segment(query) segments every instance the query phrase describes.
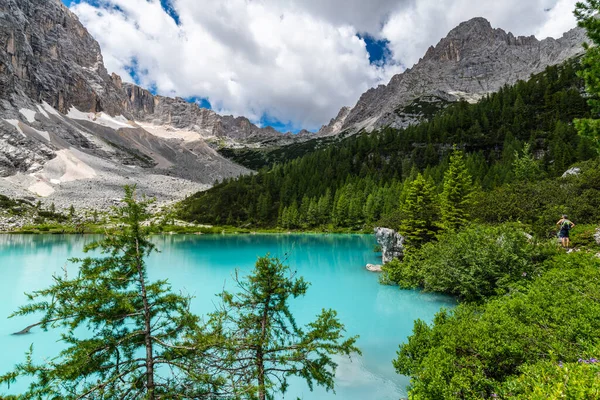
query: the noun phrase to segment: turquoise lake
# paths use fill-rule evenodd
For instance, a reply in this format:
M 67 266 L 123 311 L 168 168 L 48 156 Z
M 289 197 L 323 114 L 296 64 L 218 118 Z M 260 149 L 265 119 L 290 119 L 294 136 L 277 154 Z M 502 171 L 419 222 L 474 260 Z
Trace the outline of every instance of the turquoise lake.
M 171 235 L 152 238 L 160 251 L 148 259 L 148 271 L 150 279 L 168 279 L 174 290 L 186 292 L 194 296 L 193 311 L 199 314 L 213 311 L 217 300 L 215 294 L 225 288 L 234 289 L 232 275 L 237 267 L 244 276 L 250 272 L 258 256 L 268 254 L 287 259 L 287 264 L 312 284 L 305 297 L 293 300 L 291 307 L 298 322 L 304 324 L 310 321 L 324 308 L 336 309 L 349 335 L 361 335 L 358 344 L 364 355 L 340 360 L 336 378 L 336 394 L 317 388 L 312 393 L 302 381 L 294 381 L 284 398 L 289 399 L 397 399 L 406 395 L 407 378 L 396 374 L 391 364 L 399 345 L 411 334 L 413 321 L 418 318 L 429 322 L 441 307 L 454 307 L 454 300 L 445 296 L 400 290 L 396 287 L 379 285 L 377 274 L 365 270 L 366 263 L 381 263 L 373 251 L 374 237 L 367 235 L 211 235 L 201 236 Z M 54 236 L 0 235 L 0 346 L 0 375 L 9 372 L 15 363 L 23 361 L 25 352 L 33 344 L 35 358 L 42 359 L 55 355 L 61 348 L 56 331 L 45 332 L 34 328 L 29 335 L 14 336 L 10 334 L 38 321 L 35 317 L 7 319 L 8 315 L 26 302 L 24 293 L 47 287 L 54 273 L 63 273 L 65 266 L 69 274 L 74 274 L 78 266 L 67 263 L 68 258 L 81 255 L 84 244 L 94 240 L 94 236 Z M 24 382 L 11 387 L 11 394 L 24 386 Z M 0 387 L 0 394 L 7 393 L 6 387 Z

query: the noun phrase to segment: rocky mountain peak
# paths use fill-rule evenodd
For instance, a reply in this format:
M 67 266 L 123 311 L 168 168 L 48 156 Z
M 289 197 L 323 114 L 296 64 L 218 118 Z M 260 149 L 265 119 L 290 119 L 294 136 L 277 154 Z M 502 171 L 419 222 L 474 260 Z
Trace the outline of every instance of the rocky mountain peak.
M 452 38 L 459 37 L 461 38 L 469 36 L 485 36 L 493 33 L 494 31 L 490 22 L 486 18 L 480 17 L 476 17 L 469 20 L 463 22 L 454 28 L 448 33 L 447 38 Z
M 496 47 L 504 45 L 513 46 L 528 46 L 540 43 L 534 36 L 521 36 L 515 37 L 512 33 L 508 33 L 503 30 L 498 28 L 494 29 L 488 20 L 484 18 L 478 17 L 459 24 L 456 28 L 452 29 L 445 38 L 441 39 L 439 43 L 435 46 L 430 47 L 421 61 L 430 61 L 447 62 L 445 61 L 459 62 L 464 58 L 466 54 L 477 52 L 486 52 L 492 47 Z
M 496 91 L 504 85 L 516 83 L 519 79 L 526 79 L 532 74 L 542 72 L 547 66 L 558 64 L 582 52 L 582 43 L 586 40 L 585 31 L 580 28 L 575 28 L 558 39 L 548 38 L 540 41 L 533 36 L 515 36 L 491 25 L 485 18 L 474 18 L 460 24 L 436 45 L 429 48 L 423 58 L 416 64 L 402 73 L 393 76 L 388 84 L 369 89 L 362 95 L 353 109 L 345 116 L 343 126 L 338 130 L 356 132 L 362 129 L 371 130 L 386 126 L 401 128 L 418 122 L 414 115 L 408 118 L 399 111 L 419 98 L 439 97 L 448 100 L 463 98 L 473 102 L 489 93 Z

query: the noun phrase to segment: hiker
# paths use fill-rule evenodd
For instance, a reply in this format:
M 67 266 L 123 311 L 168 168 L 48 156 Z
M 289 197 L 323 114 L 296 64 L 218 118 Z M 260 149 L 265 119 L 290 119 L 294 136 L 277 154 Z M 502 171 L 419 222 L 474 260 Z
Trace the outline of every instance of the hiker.
M 569 237 L 569 231 L 576 225 L 568 219 L 567 215 L 563 214 L 561 219 L 556 223 L 559 228 L 558 237 L 560 240 L 562 247 L 563 247 L 568 249 L 570 244 Z

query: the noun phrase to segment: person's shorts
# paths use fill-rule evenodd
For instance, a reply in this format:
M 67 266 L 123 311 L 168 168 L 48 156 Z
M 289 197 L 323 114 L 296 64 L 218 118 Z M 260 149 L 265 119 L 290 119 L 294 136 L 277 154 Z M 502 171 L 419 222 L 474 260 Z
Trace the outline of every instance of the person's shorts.
M 560 230 L 558 234 L 558 237 L 561 238 L 567 238 L 569 237 L 569 233 L 568 230 Z

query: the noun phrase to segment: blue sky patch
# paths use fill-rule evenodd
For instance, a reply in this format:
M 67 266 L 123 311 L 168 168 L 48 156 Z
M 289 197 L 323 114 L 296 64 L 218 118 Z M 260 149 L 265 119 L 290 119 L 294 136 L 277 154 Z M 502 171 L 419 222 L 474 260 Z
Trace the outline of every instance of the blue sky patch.
M 178 14 L 174 8 L 171 0 L 160 0 L 161 5 L 164 11 L 174 20 L 177 25 L 180 25 L 180 18 Z
M 176 11 L 172 3 L 172 0 L 160 0 L 160 3 L 164 11 L 174 20 L 177 25 L 180 25 L 180 19 L 179 15 Z M 94 6 L 99 7 L 106 4 L 106 1 L 100 0 L 62 0 L 67 7 L 71 7 L 72 5 L 84 2 Z M 120 7 L 113 5 L 114 9 L 120 10 Z
M 185 99 L 186 101 L 198 104 L 199 107 L 208 109 L 212 109 L 212 105 L 211 104 L 207 98 L 197 97 L 190 97 Z
M 357 34 L 358 37 L 364 40 L 366 45 L 366 49 L 369 55 L 369 59 L 371 64 L 375 64 L 380 65 L 385 64 L 387 60 L 391 58 L 391 52 L 388 46 L 389 41 L 385 39 L 377 39 L 367 33 Z
M 270 126 L 276 130 L 281 132 L 288 133 L 286 132 L 298 133 L 301 129 L 296 126 L 291 122 L 283 122 L 266 114 L 263 114 L 259 122 L 259 126 Z

